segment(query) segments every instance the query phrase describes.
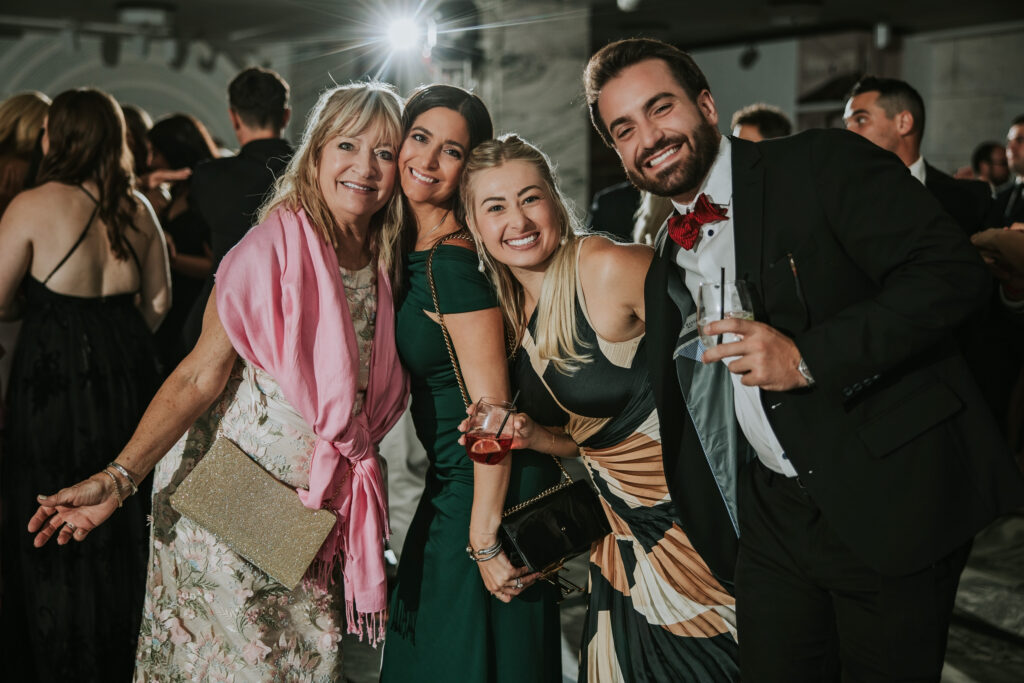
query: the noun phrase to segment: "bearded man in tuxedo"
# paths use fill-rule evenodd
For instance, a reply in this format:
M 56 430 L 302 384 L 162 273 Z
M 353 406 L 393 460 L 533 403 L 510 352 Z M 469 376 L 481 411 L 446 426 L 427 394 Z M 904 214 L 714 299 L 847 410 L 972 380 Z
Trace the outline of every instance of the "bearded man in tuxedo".
M 666 476 L 685 531 L 720 580 L 735 581 L 743 679 L 757 682 L 938 680 L 955 591 L 974 534 L 997 515 L 1024 503 L 1024 487 L 952 336 L 952 331 L 986 301 L 991 279 L 961 230 L 894 156 L 846 130 L 818 130 L 756 144 L 720 136 L 716 106 L 705 76 L 687 54 L 658 40 L 632 39 L 608 45 L 591 58 L 583 78 L 593 124 L 638 188 L 671 198 L 677 212 L 662 228 L 645 288 L 648 358 L 661 427 Z M 698 334 L 694 301 L 701 281 L 744 279 L 751 291 L 754 320 L 728 319 L 706 325 L 706 336 L 737 335 L 738 339 L 705 350 Z

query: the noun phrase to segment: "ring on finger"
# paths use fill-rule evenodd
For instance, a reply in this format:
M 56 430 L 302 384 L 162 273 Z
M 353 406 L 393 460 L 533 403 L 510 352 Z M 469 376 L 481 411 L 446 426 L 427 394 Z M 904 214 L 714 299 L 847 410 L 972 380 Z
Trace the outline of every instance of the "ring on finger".
M 523 585 L 520 577 L 516 577 L 514 588 L 519 589 L 523 588 Z
M 74 524 L 70 521 L 66 521 L 64 525 L 74 533 L 77 529 L 76 525 Z

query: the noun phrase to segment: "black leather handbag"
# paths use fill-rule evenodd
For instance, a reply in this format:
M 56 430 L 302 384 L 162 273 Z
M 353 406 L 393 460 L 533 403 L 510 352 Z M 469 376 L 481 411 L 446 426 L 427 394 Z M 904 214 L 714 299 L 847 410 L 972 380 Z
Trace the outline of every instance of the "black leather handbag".
M 557 485 L 533 498 L 505 511 L 499 532 L 499 538 L 513 566 L 525 566 L 532 571 L 546 575 L 556 572 L 568 560 L 588 551 L 592 544 L 611 532 L 610 525 L 598 498 L 591 485 L 585 481 L 573 481 L 556 458 L 556 463 L 562 471 L 563 478 Z

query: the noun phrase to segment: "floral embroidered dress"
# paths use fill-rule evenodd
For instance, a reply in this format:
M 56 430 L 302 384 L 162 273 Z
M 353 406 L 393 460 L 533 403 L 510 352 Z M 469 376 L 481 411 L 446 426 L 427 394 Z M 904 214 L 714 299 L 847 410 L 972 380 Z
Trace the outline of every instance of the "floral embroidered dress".
M 135 681 L 170 683 L 189 681 L 239 682 L 258 681 L 327 683 L 342 680 L 341 638 L 344 628 L 344 600 L 340 579 L 326 592 L 311 583 L 289 590 L 268 577 L 202 528 L 171 509 L 168 499 L 220 433 L 230 439 L 275 477 L 295 488 L 308 488 L 310 461 L 316 438 L 309 426 L 284 398 L 276 381 L 266 373 L 239 359 L 222 395 L 159 463 L 154 471 L 153 518 L 147 588 L 136 659 Z M 356 412 L 361 411 L 367 385 L 376 310 L 376 266 L 374 262 L 359 271 L 341 271 L 358 341 L 360 366 Z

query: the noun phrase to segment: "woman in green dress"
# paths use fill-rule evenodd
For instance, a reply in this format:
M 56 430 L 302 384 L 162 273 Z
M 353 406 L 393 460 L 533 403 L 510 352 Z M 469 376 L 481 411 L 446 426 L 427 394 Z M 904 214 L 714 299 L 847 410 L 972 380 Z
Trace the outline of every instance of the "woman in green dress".
M 505 502 L 522 500 L 552 485 L 560 475 L 549 458 L 519 452 L 497 465 L 473 464 L 459 443 L 458 425 L 465 416 L 465 406 L 437 318 L 427 274 L 427 259 L 437 243 L 432 269 L 439 303 L 471 400 L 486 396 L 508 401 L 509 389 L 504 327 L 494 292 L 481 270 L 472 240 L 463 230 L 456 199 L 462 169 L 472 148 L 493 135 L 489 114 L 479 98 L 459 88 L 435 84 L 419 90 L 407 102 L 403 120 L 406 132 L 399 158 L 399 177 L 405 200 L 406 217 L 404 270 L 396 275 L 399 306 L 396 330 L 400 355 L 412 378 L 412 416 L 417 434 L 430 459 L 425 488 L 403 548 L 396 587 L 392 596 L 381 678 L 383 682 L 463 680 L 469 683 L 561 682 L 559 625 L 554 588 L 511 566 L 504 553 L 475 564 L 467 555 L 467 543 L 474 551 L 493 547 Z

